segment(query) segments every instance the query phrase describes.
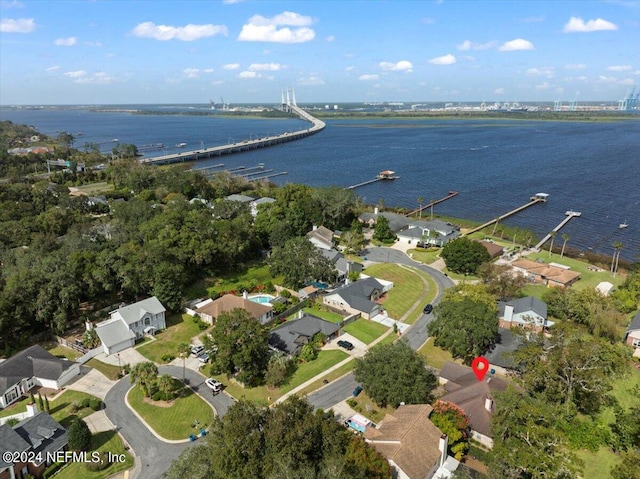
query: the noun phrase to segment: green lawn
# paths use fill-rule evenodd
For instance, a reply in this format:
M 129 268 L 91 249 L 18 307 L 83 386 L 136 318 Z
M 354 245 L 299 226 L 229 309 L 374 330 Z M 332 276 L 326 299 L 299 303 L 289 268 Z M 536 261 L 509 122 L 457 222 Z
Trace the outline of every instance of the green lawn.
M 544 295 L 548 290 L 547 286 L 538 284 L 528 284 L 521 288 L 520 293 L 526 296 L 531 296 L 536 298 L 542 300 Z
M 394 282 L 393 288 L 385 295 L 387 296 L 382 305 L 392 319 L 400 319 L 416 301 L 420 301 L 424 294 L 427 293 L 427 289 L 424 285 L 419 274 L 414 271 L 395 264 L 382 263 L 369 266 L 366 271 L 367 275 Z
M 341 315 L 333 312 L 323 310 L 318 308 L 310 307 L 303 308 L 303 310 L 307 314 L 313 315 L 320 318 L 333 323 L 339 323 L 345 318 Z M 297 318 L 297 313 L 296 313 L 287 318 L 289 320 Z
M 441 257 L 440 256 L 441 248 L 431 248 L 427 249 L 419 248 L 407 250 L 408 255 L 413 259 L 421 263 L 426 264 L 430 264 L 434 262 Z
M 106 182 L 97 182 L 97 183 L 82 185 L 77 187 L 78 190 L 90 196 L 110 191 L 114 189 L 113 185 Z
M 448 361 L 453 361 L 452 355 L 447 351 L 439 347 L 435 346 L 433 338 L 430 338 L 425 345 L 422 346 L 417 352 L 424 357 L 427 364 L 439 370 Z M 458 359 L 459 360 L 454 361 L 462 365 L 462 361 Z
M 353 322 L 342 328 L 346 332 L 368 345 L 373 341 L 386 332 L 389 328 L 379 323 L 361 318 Z
M 270 272 L 268 266 L 260 263 L 257 263 L 250 266 L 244 270 L 231 273 L 221 278 L 214 280 L 213 285 L 208 288 L 209 295 L 230 291 L 238 291 L 242 289 L 266 284 L 268 282 L 275 284 L 282 284 L 283 277 L 273 277 Z
M 56 342 L 48 342 L 44 343 L 39 344 L 50 353 L 57 357 L 64 358 L 74 362 L 77 358 L 81 357 L 81 354 L 73 349 L 62 346 Z
M 94 434 L 91 443 L 91 451 L 109 452 L 119 456 L 124 453 L 125 462 L 115 462 L 105 469 L 97 472 L 92 472 L 88 470 L 85 464 L 76 462 L 70 463 L 62 469 L 55 475 L 56 479 L 101 479 L 106 478 L 118 472 L 126 470 L 132 467 L 134 462 L 132 457 L 124 448 L 121 438 L 114 431 L 107 431 Z
M 611 468 L 620 462 L 620 458 L 609 449 L 605 447 L 601 447 L 596 453 L 585 450 L 581 450 L 575 451 L 578 458 L 584 462 L 584 468 L 585 478 L 592 479 L 611 479 L 610 470 Z
M 67 390 L 56 399 L 50 402 L 50 412 L 52 417 L 58 422 L 65 427 L 69 427 L 73 419 L 77 417 L 81 419 L 95 412 L 90 408 L 83 408 L 74 413 L 71 412 L 72 406 L 86 398 L 91 399 L 98 399 L 91 395 L 82 392 L 71 390 Z
M 105 363 L 97 359 L 93 358 L 86 363 L 87 366 L 97 369 L 108 378 L 112 380 L 118 380 L 118 374 L 123 369 L 117 366 Z
M 192 434 L 199 432 L 200 428 L 207 427 L 213 423 L 214 413 L 210 405 L 202 399 L 190 389 L 187 389 L 186 396 L 174 400 L 170 403 L 170 407 L 164 407 L 143 401 L 143 394 L 140 387 L 135 386 L 129 390 L 127 397 L 130 405 L 146 422 L 157 434 L 166 439 L 173 440 L 186 439 Z M 199 424 L 197 428 L 192 427 L 196 419 Z
M 30 401 L 30 397 L 25 397 L 25 398 L 12 404 L 8 407 L 0 410 L 0 417 L 5 417 L 10 416 L 24 412 L 26 412 L 26 406 Z M 36 399 L 37 401 L 37 396 Z
M 527 258 L 531 260 L 541 259 L 547 263 L 553 262 L 568 266 L 574 271 L 581 273 L 579 280 L 571 287 L 578 290 L 585 289 L 594 289 L 601 281 L 607 281 L 617 286 L 624 282 L 625 278 L 618 274 L 615 278 L 608 270 L 602 271 L 593 271 L 589 269 L 589 263 L 576 259 L 564 257 L 561 258 L 559 254 L 554 253 L 550 255 L 548 251 L 540 251 L 542 252 L 529 254 Z
M 137 351 L 150 360 L 159 363 L 163 363 L 161 357 L 165 354 L 172 354 L 178 357 L 178 346 L 182 343 L 189 343 L 192 337 L 196 336 L 202 332 L 194 321 L 192 317 L 186 314 L 171 314 L 166 319 L 167 329 L 157 332 L 155 341 L 150 342 L 138 348 Z

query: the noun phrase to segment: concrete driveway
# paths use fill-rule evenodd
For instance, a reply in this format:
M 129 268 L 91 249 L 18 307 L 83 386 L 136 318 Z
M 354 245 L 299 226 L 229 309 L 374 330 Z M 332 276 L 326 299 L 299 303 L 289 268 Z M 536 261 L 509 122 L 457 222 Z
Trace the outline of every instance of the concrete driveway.
M 104 363 L 105 363 L 117 366 L 121 366 L 128 364 L 132 366 L 139 363 L 148 361 L 150 360 L 146 358 L 136 350 L 133 348 L 129 348 L 115 354 L 108 355 L 101 353 L 94 358 Z
M 95 434 L 95 433 L 114 430 L 116 428 L 107 417 L 104 409 L 91 414 L 83 419 L 88 426 L 91 432 Z
M 109 379 L 96 369 L 81 366 L 81 375 L 77 376 L 76 380 L 64 386 L 68 389 L 84 392 L 92 395 L 104 400 L 109 390 L 116 382 Z
M 360 357 L 364 356 L 368 348 L 366 344 L 361 341 L 348 333 L 345 333 L 340 336 L 334 339 L 325 345 L 322 349 L 329 350 L 335 349 L 340 350 L 355 357 Z M 338 346 L 337 341 L 347 341 L 353 344 L 354 349 L 350 351 Z

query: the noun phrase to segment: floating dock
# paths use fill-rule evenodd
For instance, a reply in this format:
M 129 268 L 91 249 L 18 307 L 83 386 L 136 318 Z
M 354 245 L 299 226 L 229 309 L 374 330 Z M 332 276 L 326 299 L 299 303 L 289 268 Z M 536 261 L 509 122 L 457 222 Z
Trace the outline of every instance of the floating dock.
M 562 227 L 575 217 L 581 216 L 580 212 L 568 211 L 565 213 L 566 217 L 548 234 L 537 244 L 535 245 L 534 249 L 540 249 L 542 245 L 546 243 L 551 237 L 553 233 L 557 233 Z
M 466 236 L 481 230 L 486 227 L 491 225 L 517 213 L 535 204 L 547 201 L 549 195 L 545 193 L 537 193 L 531 197 L 529 202 L 498 217 L 487 222 L 464 233 L 462 236 Z
M 460 193 L 456 191 L 449 191 L 446 197 L 436 200 L 432 201 L 428 204 L 406 214 L 405 216 L 410 217 L 436 205 L 456 196 Z
M 390 170 L 386 170 L 377 174 L 375 178 L 371 180 L 369 180 L 353 185 L 344 188 L 345 190 L 349 190 L 353 189 L 379 181 L 386 180 L 392 180 L 400 178 L 396 174 L 395 176 L 395 172 Z

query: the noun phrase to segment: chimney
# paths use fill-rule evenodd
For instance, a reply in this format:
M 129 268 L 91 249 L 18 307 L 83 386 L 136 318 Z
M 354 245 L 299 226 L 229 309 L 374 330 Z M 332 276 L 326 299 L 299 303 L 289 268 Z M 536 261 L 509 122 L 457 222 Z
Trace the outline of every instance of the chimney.
M 36 415 L 39 411 L 38 412 L 38 407 L 36 403 L 31 403 L 33 404 L 27 404 L 26 407 L 27 417 L 32 417 Z
M 313 224 L 315 225 L 312 225 L 312 231 L 316 231 L 318 229 L 317 225 Z
M 242 294 L 243 299 L 248 299 L 248 293 L 245 289 Z
M 447 455 L 448 445 L 448 437 L 446 434 L 442 434 L 439 440 L 439 449 L 441 453 L 439 466 L 442 466 L 445 462 L 447 458 L 448 454 Z
M 489 412 L 491 412 L 493 403 L 492 397 L 488 396 L 485 399 L 485 409 Z
M 377 206 L 375 207 L 374 208 L 374 214 L 376 214 L 376 216 L 379 212 L 379 210 Z
M 506 306 L 505 304 L 504 317 L 504 321 L 507 322 L 512 322 L 513 318 L 513 314 L 514 308 L 512 305 L 508 304 Z
M 86 331 L 92 331 L 93 329 L 93 323 L 89 320 L 87 319 L 85 322 L 85 327 Z

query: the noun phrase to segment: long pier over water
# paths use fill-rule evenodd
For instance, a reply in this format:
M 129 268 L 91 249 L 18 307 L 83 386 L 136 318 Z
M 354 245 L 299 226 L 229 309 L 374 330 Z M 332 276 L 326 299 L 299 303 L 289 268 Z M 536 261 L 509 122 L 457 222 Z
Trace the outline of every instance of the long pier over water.
M 548 195 L 545 193 L 538 193 L 531 197 L 529 202 L 502 215 L 485 223 L 466 232 L 465 232 L 463 236 L 469 235 L 473 233 L 481 230 L 486 227 L 498 222 L 503 219 L 508 217 L 533 205 L 542 202 L 546 202 Z
M 251 139 L 240 142 L 202 149 L 174 153 L 138 160 L 143 164 L 153 164 L 158 165 L 201 160 L 272 146 L 304 138 L 319 132 L 325 128 L 326 124 L 295 105 L 289 104 L 288 109 L 302 119 L 311 123 L 310 127 L 306 129 L 255 139 Z

